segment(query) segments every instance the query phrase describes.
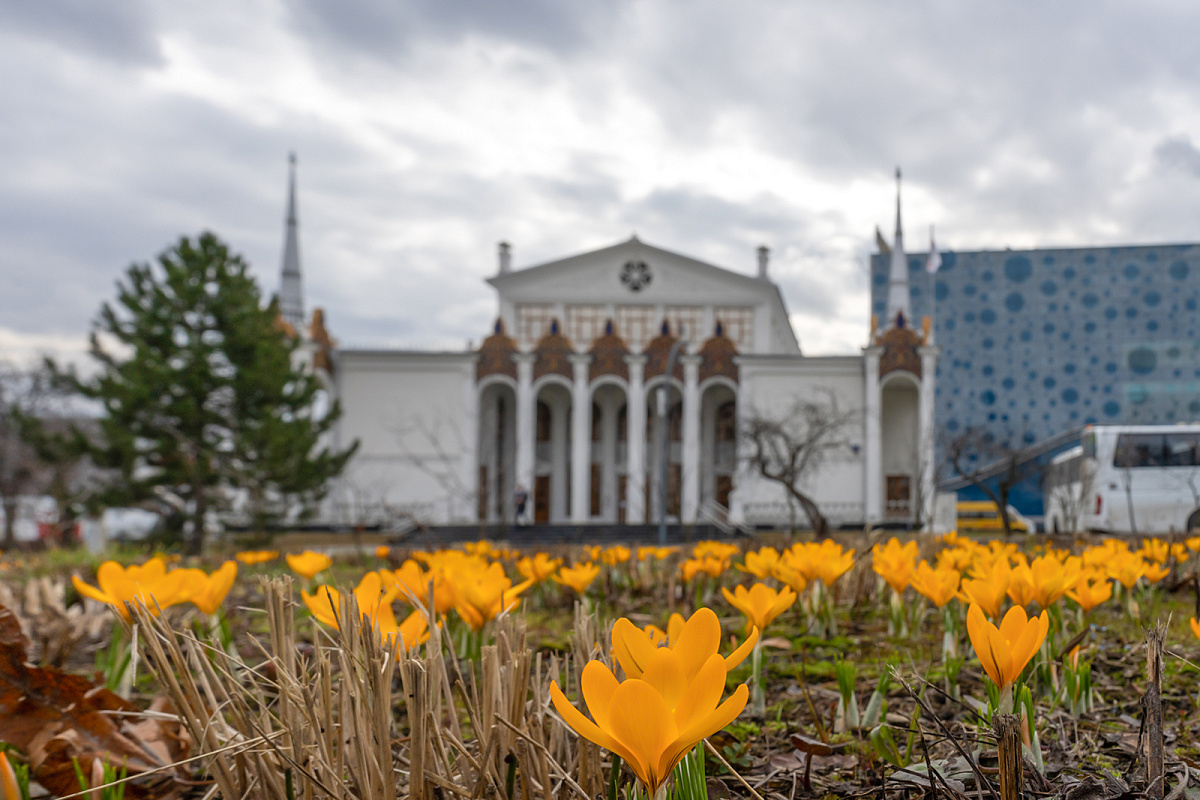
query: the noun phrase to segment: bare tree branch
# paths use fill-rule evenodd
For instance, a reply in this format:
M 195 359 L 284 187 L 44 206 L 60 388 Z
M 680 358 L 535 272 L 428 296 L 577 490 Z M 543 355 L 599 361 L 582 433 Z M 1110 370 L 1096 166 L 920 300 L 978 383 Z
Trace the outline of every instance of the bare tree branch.
M 833 392 L 823 392 L 824 398 L 815 400 L 800 399 L 787 411 L 778 415 L 770 415 L 753 410 L 742 420 L 739 437 L 746 445 L 744 460 L 747 467 L 764 478 L 783 486 L 789 497 L 802 507 L 819 538 L 829 534 L 829 524 L 816 502 L 803 487 L 810 476 L 815 473 L 830 454 L 851 447 L 844 434 L 848 424 L 856 415 L 851 411 L 840 411 Z

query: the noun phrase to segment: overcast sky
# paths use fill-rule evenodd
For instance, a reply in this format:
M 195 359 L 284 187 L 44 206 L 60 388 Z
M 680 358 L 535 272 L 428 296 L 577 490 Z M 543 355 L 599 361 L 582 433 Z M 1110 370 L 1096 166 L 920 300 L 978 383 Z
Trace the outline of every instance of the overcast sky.
M 864 343 L 868 313 L 866 264 L 876 224 L 891 232 L 894 165 L 905 168 L 905 225 L 910 249 L 925 248 L 931 223 L 943 248 L 1200 241 L 1200 5 L 1192 2 L 838 2 L 511 0 L 153 2 L 149 0 L 0 0 L 0 289 L 0 359 L 24 359 L 39 351 L 79 352 L 99 306 L 130 262 L 149 260 L 181 236 L 212 229 L 251 261 L 265 290 L 276 290 L 281 255 L 288 151 L 298 152 L 302 259 L 308 306 L 324 305 L 333 334 L 348 346 L 461 346 L 487 332 L 496 307 L 483 278 L 496 272 L 495 242 L 511 240 L 517 268 L 613 243 L 631 235 L 727 267 L 752 273 L 755 247 L 765 242 L 805 353 L 853 352 Z

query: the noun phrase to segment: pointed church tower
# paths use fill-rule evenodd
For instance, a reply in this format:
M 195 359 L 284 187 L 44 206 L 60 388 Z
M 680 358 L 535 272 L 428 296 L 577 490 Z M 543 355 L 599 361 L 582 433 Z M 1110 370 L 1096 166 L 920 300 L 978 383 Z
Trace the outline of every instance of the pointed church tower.
M 933 466 L 935 456 L 934 403 L 938 349 L 932 342 L 930 321 L 926 317 L 919 332 L 912 323 L 908 264 L 903 242 L 900 187 L 901 173 L 897 167 L 896 222 L 891 254 L 885 319 L 872 319 L 871 343 L 864 349 L 864 516 L 868 525 L 890 524 L 915 525 L 928 530 L 932 522 L 936 488 Z
M 280 315 L 298 333 L 304 332 L 304 308 L 302 278 L 300 268 L 296 207 L 296 156 L 293 152 L 289 156 L 289 184 L 286 225 L 279 300 Z
M 911 321 L 909 278 L 906 255 L 904 250 L 901 214 L 901 169 L 896 167 L 896 216 L 894 238 L 891 255 L 887 297 L 886 314 L 882 328 L 886 330 L 892 327 L 901 327 Z M 903 314 L 903 322 L 898 324 L 899 314 Z

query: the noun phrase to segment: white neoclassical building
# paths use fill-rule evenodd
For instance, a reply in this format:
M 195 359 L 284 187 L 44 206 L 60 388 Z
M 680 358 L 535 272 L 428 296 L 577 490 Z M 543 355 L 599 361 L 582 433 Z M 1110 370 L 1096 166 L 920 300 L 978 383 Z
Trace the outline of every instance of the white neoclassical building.
M 932 415 L 937 352 L 926 324 L 916 331 L 908 322 L 908 277 L 898 205 L 887 318 L 872 322 L 869 343 L 857 356 L 815 356 L 802 353 L 779 289 L 769 276 L 769 250 L 759 247 L 754 275 L 726 269 L 631 238 L 616 245 L 524 268 L 514 268 L 509 245 L 500 244 L 496 272 L 488 281 L 497 294 L 497 312 L 489 334 L 479 347 L 456 352 L 334 349 L 322 326 L 313 326 L 318 355 L 344 411 L 335 431 L 338 447 L 357 439 L 361 447 L 329 498 L 326 514 L 331 523 L 359 524 L 407 519 L 428 524 L 513 524 L 520 496 L 525 496 L 525 522 L 559 524 L 639 524 L 657 521 L 665 474 L 667 516 L 685 524 L 719 519 L 747 525 L 784 525 L 798 514 L 780 485 L 764 480 L 747 467 L 740 433 L 749 418 L 784 419 L 802 399 L 829 403 L 850 417 L 839 435 L 842 441 L 806 479 L 804 488 L 834 524 L 908 523 L 929 519 L 933 496 Z M 299 287 L 299 266 L 294 255 L 284 259 L 288 285 Z M 302 308 L 302 298 L 291 298 L 285 306 Z M 671 387 L 665 405 L 657 389 Z

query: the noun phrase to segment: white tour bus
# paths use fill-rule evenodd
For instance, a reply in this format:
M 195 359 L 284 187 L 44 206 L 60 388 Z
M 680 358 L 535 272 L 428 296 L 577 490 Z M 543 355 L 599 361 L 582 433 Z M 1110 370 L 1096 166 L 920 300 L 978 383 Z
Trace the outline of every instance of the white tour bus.
M 1065 451 L 1052 459 L 1044 484 L 1045 530 L 1049 532 L 1097 531 L 1115 533 L 1164 534 L 1200 529 L 1200 424 L 1173 425 L 1091 426 L 1085 428 L 1079 445 Z

